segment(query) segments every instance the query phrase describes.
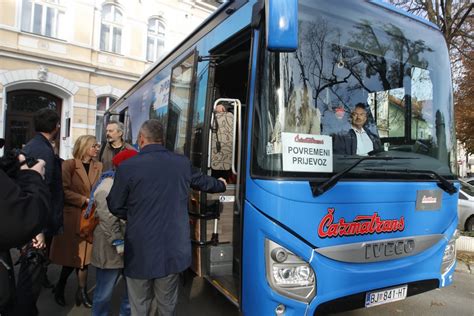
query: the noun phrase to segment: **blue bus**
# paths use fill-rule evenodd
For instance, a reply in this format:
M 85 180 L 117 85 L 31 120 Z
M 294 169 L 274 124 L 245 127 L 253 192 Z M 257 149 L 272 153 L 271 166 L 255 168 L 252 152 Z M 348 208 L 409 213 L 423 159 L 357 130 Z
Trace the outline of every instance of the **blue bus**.
M 451 73 L 447 48 L 441 32 L 432 24 L 379 1 L 269 0 L 236 0 L 225 2 L 197 29 L 172 51 L 155 64 L 109 110 L 109 118 L 125 122 L 127 139 L 133 142 L 143 121 L 152 118 L 161 120 L 166 127 L 166 147 L 189 157 L 195 167 L 215 177 L 225 177 L 229 184 L 226 193 L 214 194 L 191 192 L 189 208 L 194 273 L 207 280 L 241 309 L 244 315 L 314 315 L 376 306 L 452 284 L 454 274 L 458 184 L 455 172 L 455 140 Z

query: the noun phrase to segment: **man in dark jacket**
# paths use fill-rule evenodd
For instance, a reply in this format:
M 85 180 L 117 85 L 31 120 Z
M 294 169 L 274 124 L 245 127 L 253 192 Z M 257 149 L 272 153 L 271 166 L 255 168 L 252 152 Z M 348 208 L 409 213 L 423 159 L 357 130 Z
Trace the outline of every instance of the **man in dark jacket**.
M 352 123 L 351 129 L 346 133 L 342 134 L 338 134 L 333 137 L 334 147 L 334 154 L 353 155 L 367 156 L 371 152 L 376 152 L 381 150 L 382 146 L 379 137 L 370 131 L 365 125 L 367 121 L 367 113 L 366 106 L 362 103 L 358 103 L 353 110 L 351 115 Z
M 173 315 L 177 301 L 178 287 L 178 274 L 188 268 L 191 263 L 191 252 L 190 231 L 188 215 L 188 199 L 191 187 L 208 192 L 225 192 L 226 184 L 222 178 L 218 180 L 193 170 L 188 158 L 170 151 L 163 147 L 163 127 L 157 120 L 148 120 L 142 126 L 139 133 L 138 141 L 141 151 L 138 155 L 129 159 L 121 164 L 116 173 L 114 183 L 107 200 L 111 213 L 127 221 L 127 229 L 125 235 L 124 273 L 127 278 L 127 285 L 132 315 L 148 315 L 153 297 L 157 302 L 160 316 Z
M 45 182 L 48 187 L 51 196 L 49 209 L 46 224 L 43 228 L 42 233 L 38 234 L 35 239 L 39 241 L 37 248 L 34 244 L 27 244 L 22 250 L 22 255 L 20 259 L 21 264 L 17 284 L 17 301 L 18 301 L 16 313 L 23 314 L 33 315 L 37 313 L 36 303 L 39 296 L 42 285 L 50 289 L 52 286 L 47 277 L 47 266 L 49 254 L 49 249 L 53 236 L 62 232 L 63 226 L 63 216 L 64 196 L 62 182 L 61 161 L 59 157 L 55 155 L 51 142 L 54 140 L 59 132 L 59 124 L 60 118 L 56 111 L 48 108 L 44 108 L 39 110 L 35 113 L 33 118 L 35 130 L 37 133 L 34 138 L 29 141 L 23 149 L 26 155 L 37 159 L 41 159 L 46 162 L 45 171 Z M 30 255 L 35 254 L 33 258 Z
M 49 188 L 52 197 L 50 213 L 47 224 L 43 231 L 45 233 L 46 239 L 50 239 L 55 235 L 63 231 L 63 218 L 64 196 L 62 184 L 61 159 L 55 154 L 51 142 L 56 138 L 59 131 L 59 124 L 60 118 L 56 111 L 48 108 L 44 108 L 37 111 L 34 116 L 34 124 L 37 134 L 27 143 L 23 149 L 27 156 L 33 157 L 37 159 L 41 159 L 46 162 L 45 171 L 45 182 Z
M 30 168 L 25 164 L 21 165 L 20 170 L 12 177 L 8 176 L 2 168 L 0 168 L 0 270 L 0 315 L 15 315 L 12 311 L 14 300 L 15 285 L 13 268 L 9 250 L 11 248 L 20 246 L 31 240 L 35 236 L 40 233 L 44 226 L 49 206 L 50 193 L 43 180 L 45 161 L 39 160 L 35 165 Z M 19 163 L 25 161 L 25 156 L 19 155 Z M 35 239 L 33 243 L 37 244 L 40 242 Z

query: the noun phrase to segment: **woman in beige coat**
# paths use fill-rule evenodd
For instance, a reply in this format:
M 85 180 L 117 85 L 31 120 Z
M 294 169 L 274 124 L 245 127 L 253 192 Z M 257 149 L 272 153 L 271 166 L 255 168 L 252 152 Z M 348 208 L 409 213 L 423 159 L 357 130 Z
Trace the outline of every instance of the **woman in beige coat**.
M 111 214 L 108 208 L 106 199 L 110 191 L 113 184 L 116 168 L 124 161 L 136 155 L 138 151 L 125 149 L 113 157 L 112 161 L 113 169 L 103 173 L 99 181 L 95 190 L 92 194 L 93 198 L 90 204 L 95 203 L 96 207 L 95 215 L 99 220 L 99 224 L 94 231 L 93 246 L 91 264 L 96 267 L 96 286 L 94 293 L 92 311 L 92 316 L 105 316 L 110 314 L 110 304 L 115 285 L 122 272 L 124 266 L 123 259 L 125 226 L 125 222 Z M 119 315 L 126 316 L 131 314 L 126 286 L 120 307 Z
M 50 258 L 53 263 L 63 266 L 58 283 L 54 289 L 56 303 L 65 307 L 64 290 L 67 279 L 75 267 L 77 274 L 79 287 L 76 293 L 76 305 L 84 304 L 85 307 L 91 308 L 91 302 L 87 295 L 87 289 L 86 285 L 87 277 L 87 269 L 91 258 L 92 244 L 91 244 L 79 237 L 81 214 L 82 209 L 88 204 L 91 190 L 99 178 L 102 171 L 102 164 L 93 160 L 98 154 L 98 148 L 96 138 L 90 135 L 84 135 L 79 137 L 75 143 L 73 150 L 73 155 L 74 159 L 70 159 L 63 162 L 62 167 L 62 174 L 65 199 L 64 212 L 64 233 L 54 237 L 50 252 Z

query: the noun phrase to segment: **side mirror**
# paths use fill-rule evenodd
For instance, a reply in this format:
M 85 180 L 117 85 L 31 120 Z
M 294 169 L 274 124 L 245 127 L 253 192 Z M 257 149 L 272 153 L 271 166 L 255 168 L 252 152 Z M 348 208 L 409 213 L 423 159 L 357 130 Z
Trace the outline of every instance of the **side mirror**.
M 267 47 L 270 51 L 289 52 L 294 52 L 298 46 L 298 0 L 265 0 L 266 41 Z

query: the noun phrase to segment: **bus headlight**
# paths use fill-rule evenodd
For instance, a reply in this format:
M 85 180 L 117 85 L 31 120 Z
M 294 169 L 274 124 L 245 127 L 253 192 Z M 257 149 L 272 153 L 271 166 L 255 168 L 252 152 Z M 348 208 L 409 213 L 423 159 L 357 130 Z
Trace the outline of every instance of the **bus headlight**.
M 266 273 L 267 279 L 272 289 L 282 295 L 305 302 L 310 302 L 316 293 L 316 280 L 314 271 L 308 263 L 285 248 L 278 244 L 270 240 L 266 239 L 265 243 L 266 269 Z
M 444 252 L 442 260 L 441 273 L 442 274 L 443 274 L 450 270 L 453 265 L 454 265 L 456 258 L 456 248 L 455 244 L 458 237 L 458 231 L 456 230 L 452 237 L 446 246 Z

